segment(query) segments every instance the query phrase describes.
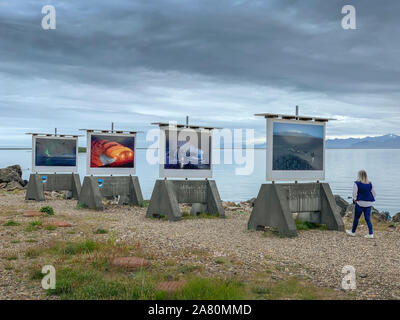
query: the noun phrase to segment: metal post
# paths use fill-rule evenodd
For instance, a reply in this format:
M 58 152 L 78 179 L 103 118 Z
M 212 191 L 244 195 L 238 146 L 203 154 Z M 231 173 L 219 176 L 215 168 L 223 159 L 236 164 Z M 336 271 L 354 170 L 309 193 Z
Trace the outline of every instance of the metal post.
M 300 116 L 299 115 L 299 107 L 300 106 L 296 105 L 296 117 Z
M 112 122 L 111 125 L 111 131 L 113 134 L 114 130 L 114 122 Z
M 186 116 L 186 127 L 190 126 L 189 125 L 189 116 Z
M 55 136 L 57 136 L 57 128 L 55 128 Z

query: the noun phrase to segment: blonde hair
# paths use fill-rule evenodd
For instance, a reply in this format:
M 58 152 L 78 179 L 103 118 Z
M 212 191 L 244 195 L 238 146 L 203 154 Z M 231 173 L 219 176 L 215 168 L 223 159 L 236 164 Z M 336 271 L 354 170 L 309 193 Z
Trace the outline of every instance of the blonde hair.
M 358 172 L 357 181 L 358 181 L 365 184 L 369 184 L 371 182 L 368 180 L 368 176 L 366 171 L 365 170 L 361 170 Z

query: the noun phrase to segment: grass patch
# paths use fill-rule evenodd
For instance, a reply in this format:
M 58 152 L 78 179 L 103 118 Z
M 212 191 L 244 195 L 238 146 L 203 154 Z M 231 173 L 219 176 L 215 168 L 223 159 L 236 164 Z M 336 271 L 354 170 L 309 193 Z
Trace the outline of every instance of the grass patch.
M 227 259 L 223 257 L 221 257 L 217 258 L 214 262 L 217 264 L 222 264 L 220 265 L 225 264 L 230 264 L 230 263 Z
M 154 219 L 158 219 L 165 220 L 168 218 L 163 214 L 153 214 L 152 217 Z
M 271 293 L 271 289 L 267 287 L 263 286 L 256 286 L 252 288 L 252 292 L 255 294 L 260 295 L 270 294 Z
M 18 226 L 21 224 L 13 220 L 10 220 L 8 221 L 2 225 L 7 227 L 11 226 Z
M 33 221 L 29 223 L 29 224 L 25 230 L 27 232 L 37 231 L 41 226 L 42 224 L 42 222 L 38 220 L 34 221 Z
M 53 225 L 46 225 L 44 228 L 49 231 L 52 231 L 57 229 L 57 227 Z
M 138 281 L 134 279 L 106 279 L 100 271 L 92 270 L 64 268 L 57 272 L 57 285 L 56 289 L 47 291 L 49 295 L 58 295 L 61 299 L 96 300 L 114 300 L 116 299 L 121 300 L 156 299 L 156 293 L 154 289 L 154 284 L 148 281 Z
M 141 204 L 140 203 L 140 207 L 148 207 L 150 202 L 149 200 L 143 200 Z
M 198 219 L 215 219 L 219 217 L 217 215 L 213 215 L 208 213 L 202 213 L 195 215 L 190 215 L 189 213 L 185 212 L 183 213 L 182 214 L 182 218 L 183 220 Z
M 43 276 L 44 276 L 41 271 L 42 270 L 35 269 L 33 270 L 31 270 L 29 277 L 32 280 L 42 280 Z
M 312 222 L 296 219 L 295 222 L 297 230 L 302 230 L 304 231 L 314 229 L 323 230 L 327 230 L 327 229 L 326 225 L 314 223 Z
M 40 255 L 41 251 L 40 249 L 36 248 L 29 248 L 25 253 L 25 257 L 28 258 L 32 259 L 38 257 Z
M 8 261 L 17 260 L 18 258 L 18 256 L 13 255 L 11 256 L 7 256 L 3 258 Z
M 175 294 L 173 298 L 180 300 L 238 300 L 243 299 L 246 297 L 244 285 L 238 281 L 225 280 L 212 278 L 193 278 L 183 287 L 182 291 Z
M 87 241 L 76 242 L 72 243 L 74 242 L 67 243 L 64 247 L 58 248 L 58 252 L 64 254 L 69 255 L 84 254 L 92 252 L 99 249 L 100 248 L 100 244 L 91 240 L 85 240 Z
M 79 202 L 78 202 L 75 208 L 76 209 L 86 209 L 88 208 L 87 204 Z
M 183 265 L 185 266 L 181 266 L 178 268 L 178 272 L 185 274 L 193 272 L 200 269 L 200 266 L 192 265 Z
M 270 291 L 268 295 L 268 299 L 276 300 L 281 299 L 309 300 L 314 300 L 319 299 L 325 294 L 321 291 L 319 292 L 318 288 L 314 288 L 306 285 L 298 280 L 294 279 L 282 281 L 275 284 L 271 286 Z
M 108 230 L 100 228 L 99 228 L 95 230 L 94 233 L 95 234 L 107 234 L 108 232 Z
M 46 215 L 50 216 L 54 215 L 54 210 L 53 208 L 49 206 L 45 206 L 46 207 L 42 207 L 40 210 L 40 212 L 46 213 Z

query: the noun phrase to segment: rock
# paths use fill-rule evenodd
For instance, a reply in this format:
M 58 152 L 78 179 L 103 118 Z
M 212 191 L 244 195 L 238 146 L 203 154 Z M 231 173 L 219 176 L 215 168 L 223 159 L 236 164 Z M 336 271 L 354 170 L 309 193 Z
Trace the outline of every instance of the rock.
M 181 291 L 186 282 L 182 281 L 164 281 L 166 282 L 162 282 L 157 285 L 156 290 L 163 291 L 167 293 L 174 293 L 178 291 Z
M 381 212 L 376 209 L 373 207 L 372 206 L 371 215 L 371 216 L 378 220 L 379 221 L 383 222 L 390 221 L 390 214 L 387 212 Z
M 249 206 L 254 207 L 254 204 L 256 200 L 256 198 L 252 198 L 246 201 L 241 202 L 241 204 L 244 204 Z
M 395 222 L 399 223 L 400 221 L 400 212 L 396 213 L 392 218 L 392 221 Z
M 111 265 L 115 267 L 121 267 L 129 269 L 147 268 L 152 264 L 147 259 L 136 257 L 117 257 L 112 260 Z
M 22 170 L 20 166 L 18 165 L 14 165 L 1 169 L 0 170 L 0 188 L 2 188 L 8 191 L 12 191 L 16 189 L 23 189 L 25 185 L 26 185 L 25 180 L 22 179 Z
M 0 169 L 0 183 L 5 182 L 7 183 L 15 181 L 20 183 L 21 185 L 24 184 L 24 180 L 21 178 L 22 174 L 22 170 L 20 166 L 18 165 L 13 165 L 15 166 L 10 166 L 3 169 Z
M 72 191 L 64 191 L 63 197 L 65 200 L 69 200 L 72 199 L 73 196 Z
M 346 215 L 347 209 L 349 205 L 349 203 L 341 197 L 338 195 L 334 195 L 334 197 L 336 204 L 339 208 L 340 210 L 340 214 L 342 217 Z
M 25 211 L 23 214 L 24 217 L 34 217 L 43 216 L 47 214 L 45 212 L 35 211 Z
M 50 221 L 45 223 L 44 222 L 43 226 L 47 226 L 62 227 L 71 227 L 73 226 L 69 223 L 64 221 Z
M 24 188 L 20 183 L 16 181 L 12 181 L 12 182 L 7 183 L 6 187 L 4 189 L 7 191 L 12 191 L 17 189 L 19 190 L 23 190 Z
M 235 202 L 227 201 L 223 203 L 225 207 L 236 207 L 236 203 Z

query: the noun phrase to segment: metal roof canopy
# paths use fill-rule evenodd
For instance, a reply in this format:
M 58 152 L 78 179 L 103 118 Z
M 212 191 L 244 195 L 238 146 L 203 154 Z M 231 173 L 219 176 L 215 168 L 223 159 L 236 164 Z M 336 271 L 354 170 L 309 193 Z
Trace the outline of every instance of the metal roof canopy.
M 168 123 L 156 122 L 154 123 L 150 123 L 153 125 L 157 125 L 160 127 L 170 127 L 168 126 L 174 127 L 181 128 L 200 129 L 212 130 L 217 129 L 223 129 L 218 127 L 203 126 L 189 125 L 184 124 Z
M 84 135 L 78 135 L 62 134 L 57 134 L 51 133 L 53 134 L 47 133 L 26 133 L 24 134 L 35 136 L 39 136 L 46 137 L 44 136 L 51 137 L 73 137 L 75 138 L 83 136 Z
M 332 121 L 338 119 L 330 118 L 324 118 L 308 116 L 288 115 L 280 114 L 266 113 L 263 113 L 259 114 L 255 114 L 255 116 L 262 116 L 266 118 L 270 118 L 286 120 L 297 120 L 306 121 L 325 122 Z
M 93 132 L 96 133 L 104 133 L 115 134 L 113 133 L 122 134 L 132 134 L 141 133 L 144 131 L 137 131 L 119 130 L 113 130 L 95 129 L 79 129 L 79 131 Z

